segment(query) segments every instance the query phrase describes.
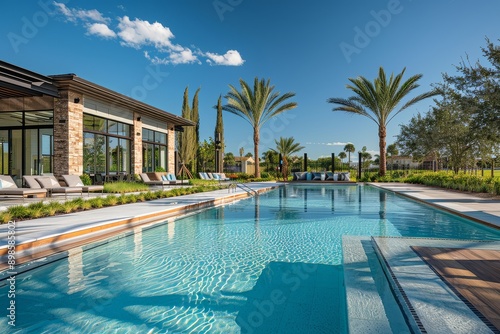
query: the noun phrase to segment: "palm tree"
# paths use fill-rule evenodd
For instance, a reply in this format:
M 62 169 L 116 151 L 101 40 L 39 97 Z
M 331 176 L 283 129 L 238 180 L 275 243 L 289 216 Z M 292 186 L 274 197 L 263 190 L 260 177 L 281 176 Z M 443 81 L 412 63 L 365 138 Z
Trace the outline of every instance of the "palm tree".
M 348 167 L 350 167 L 351 160 L 350 158 L 350 154 L 354 152 L 355 152 L 355 146 L 351 143 L 345 144 L 344 151 L 348 153 Z
M 282 166 L 282 170 L 283 180 L 286 181 L 288 177 L 288 157 L 293 154 L 305 148 L 299 144 L 301 143 L 295 143 L 293 137 L 286 138 L 280 137 L 279 141 L 275 140 L 276 145 L 276 149 L 270 149 L 277 153 L 280 153 L 282 158 L 283 163 Z
M 380 157 L 380 165 L 379 176 L 385 176 L 386 168 L 386 128 L 388 123 L 398 114 L 409 107 L 418 102 L 438 94 L 436 90 L 424 93 L 412 98 L 404 104 L 398 109 L 397 108 L 402 99 L 419 86 L 417 82 L 422 76 L 422 74 L 418 74 L 411 77 L 401 84 L 402 78 L 406 69 L 396 76 L 392 74 L 388 82 L 383 67 L 380 67 L 378 76 L 373 83 L 361 76 L 357 78 L 348 78 L 352 85 L 345 86 L 356 94 L 348 98 L 331 98 L 326 101 L 329 103 L 341 105 L 332 109 L 335 111 L 342 111 L 361 115 L 369 118 L 375 122 L 378 126 Z
M 282 95 L 278 92 L 274 92 L 274 86 L 270 86 L 270 80 L 259 80 L 255 77 L 253 90 L 244 80 L 240 79 L 241 92 L 233 86 L 229 84 L 230 92 L 225 96 L 227 100 L 227 105 L 223 106 L 223 110 L 230 112 L 247 120 L 251 125 L 253 129 L 253 133 L 255 165 L 255 177 L 260 177 L 259 153 L 260 127 L 273 117 L 285 111 L 290 110 L 296 107 L 298 103 L 292 102 L 285 102 L 296 94 L 289 92 Z
M 343 159 L 345 159 L 347 157 L 345 152 L 341 152 L 338 154 L 338 157 L 341 161 L 343 167 Z M 343 168 L 342 169 L 343 171 Z

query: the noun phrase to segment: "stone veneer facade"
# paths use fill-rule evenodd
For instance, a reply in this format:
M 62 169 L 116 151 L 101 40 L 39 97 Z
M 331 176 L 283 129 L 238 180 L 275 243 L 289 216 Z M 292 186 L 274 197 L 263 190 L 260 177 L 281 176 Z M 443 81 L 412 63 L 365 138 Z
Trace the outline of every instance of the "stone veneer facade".
M 139 118 L 139 114 L 134 113 L 133 130 L 132 134 L 133 138 L 132 151 L 132 169 L 134 174 L 138 174 L 142 173 L 142 122 Z
M 170 126 L 168 130 L 167 143 L 168 147 L 167 148 L 168 152 L 168 156 L 167 161 L 168 159 L 168 164 L 167 168 L 168 168 L 167 172 L 172 173 L 176 173 L 177 171 L 175 167 L 175 151 L 176 153 L 175 146 L 175 131 L 173 126 Z
M 54 98 L 54 166 L 53 171 L 55 175 L 72 174 L 83 175 L 83 99 L 81 95 L 70 91 L 60 91 L 60 98 Z M 76 98 L 80 99 L 79 103 L 75 103 Z

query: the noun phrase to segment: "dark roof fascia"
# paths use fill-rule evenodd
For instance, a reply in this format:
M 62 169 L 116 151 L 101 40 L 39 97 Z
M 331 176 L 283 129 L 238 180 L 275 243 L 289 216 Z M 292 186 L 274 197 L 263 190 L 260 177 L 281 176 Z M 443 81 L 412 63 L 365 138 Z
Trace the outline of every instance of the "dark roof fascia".
M 0 85 L 12 90 L 21 92 L 25 95 L 39 96 L 44 95 L 48 95 L 54 97 L 60 97 L 57 88 L 54 84 L 52 79 L 48 77 L 0 60 Z
M 196 124 L 189 120 L 144 103 L 91 82 L 79 77 L 74 74 L 63 74 L 61 75 L 54 75 L 50 76 L 54 81 L 60 90 L 75 90 L 84 94 L 94 97 L 112 104 L 130 109 L 137 112 L 142 115 L 151 117 L 157 119 L 163 120 L 176 126 L 195 126 Z

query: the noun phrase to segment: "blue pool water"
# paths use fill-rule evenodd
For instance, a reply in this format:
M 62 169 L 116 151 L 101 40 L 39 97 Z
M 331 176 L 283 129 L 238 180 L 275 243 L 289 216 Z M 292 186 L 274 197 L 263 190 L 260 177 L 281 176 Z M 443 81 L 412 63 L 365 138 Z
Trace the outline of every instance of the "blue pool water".
M 90 245 L 71 250 L 68 257 L 29 271 L 16 277 L 16 330 L 7 325 L 7 317 L 2 315 L 0 322 L 0 332 L 41 333 L 302 333 L 347 333 L 346 308 L 342 266 L 342 236 L 392 236 L 500 240 L 500 233 L 496 230 L 446 213 L 370 186 L 292 185 L 221 207 L 216 207 L 168 223 L 158 224 L 148 228 L 136 228 L 132 234 L 95 246 Z M 0 307 L 6 315 L 8 286 L 4 282 L 0 289 Z

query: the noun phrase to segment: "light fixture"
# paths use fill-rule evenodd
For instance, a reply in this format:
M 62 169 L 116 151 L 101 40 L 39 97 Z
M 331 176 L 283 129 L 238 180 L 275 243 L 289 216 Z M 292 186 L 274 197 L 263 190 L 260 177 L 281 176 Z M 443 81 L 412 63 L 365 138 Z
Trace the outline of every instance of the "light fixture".
M 137 132 L 136 135 L 139 136 L 142 134 L 139 132 Z
M 74 103 L 79 103 L 80 101 L 80 97 L 79 99 L 78 97 L 74 99 Z
M 137 121 L 141 121 L 141 116 L 139 116 L 138 118 L 137 116 Z

